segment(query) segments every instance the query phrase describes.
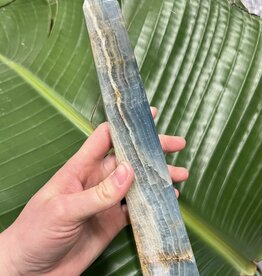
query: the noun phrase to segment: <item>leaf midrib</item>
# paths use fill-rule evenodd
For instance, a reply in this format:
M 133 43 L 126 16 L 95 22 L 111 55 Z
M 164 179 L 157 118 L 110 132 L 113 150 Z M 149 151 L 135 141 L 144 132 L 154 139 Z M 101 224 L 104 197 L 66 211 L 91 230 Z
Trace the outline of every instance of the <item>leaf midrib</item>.
M 202 221 L 202 219 L 193 214 L 191 210 L 187 207 L 185 202 L 180 201 L 179 206 L 185 223 L 198 237 L 212 248 L 238 271 L 242 275 L 254 275 L 257 269 L 256 265 L 241 254 L 229 244 L 225 242 L 219 234 L 214 232 L 214 229 L 211 229 L 211 227 Z
M 87 136 L 90 136 L 94 130 L 94 128 L 90 121 L 83 116 L 83 115 L 78 112 L 63 98 L 56 91 L 50 87 L 45 83 L 37 76 L 30 71 L 22 65 L 15 62 L 4 56 L 0 54 L 0 61 L 2 62 L 12 70 L 18 75 L 27 83 L 34 88 L 37 93 L 42 97 L 50 104 L 62 115 L 66 118 L 82 132 Z

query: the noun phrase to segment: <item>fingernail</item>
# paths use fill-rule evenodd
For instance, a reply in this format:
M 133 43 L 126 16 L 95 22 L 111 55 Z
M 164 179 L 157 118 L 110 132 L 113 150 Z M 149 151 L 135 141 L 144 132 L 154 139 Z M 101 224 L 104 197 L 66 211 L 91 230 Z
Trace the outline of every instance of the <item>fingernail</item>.
M 129 174 L 128 171 L 128 164 L 124 162 L 120 163 L 114 173 L 114 177 L 116 178 L 116 182 L 119 186 L 124 184 L 125 183 L 127 179 Z

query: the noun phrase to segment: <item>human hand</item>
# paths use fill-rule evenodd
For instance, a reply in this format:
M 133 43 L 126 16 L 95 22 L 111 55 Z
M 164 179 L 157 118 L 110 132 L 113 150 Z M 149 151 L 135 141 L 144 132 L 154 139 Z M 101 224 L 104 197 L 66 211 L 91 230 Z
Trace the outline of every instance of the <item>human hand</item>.
M 115 236 L 128 222 L 127 207 L 120 202 L 127 192 L 133 181 L 134 175 L 132 167 L 127 163 L 116 164 L 115 155 L 106 155 L 112 146 L 108 123 L 102 123 L 94 132 L 75 155 L 32 197 L 15 222 L 0 235 L 0 275 L 38 275 L 47 273 L 51 275 L 79 275 L 96 259 Z M 186 141 L 180 137 L 160 135 L 160 140 L 164 152 L 175 152 L 183 149 Z M 186 180 L 188 173 L 186 169 L 169 166 L 170 175 L 174 182 Z M 156 109 L 152 109 L 153 117 L 156 113 Z

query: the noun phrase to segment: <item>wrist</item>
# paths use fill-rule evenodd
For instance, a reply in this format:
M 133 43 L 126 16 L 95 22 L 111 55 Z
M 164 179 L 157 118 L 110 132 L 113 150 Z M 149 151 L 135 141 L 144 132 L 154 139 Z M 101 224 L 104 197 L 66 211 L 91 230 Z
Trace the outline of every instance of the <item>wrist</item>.
M 0 275 L 6 275 L 15 276 L 20 275 L 17 270 L 17 266 L 16 265 L 13 261 L 13 255 L 11 254 L 15 254 L 16 248 L 17 247 L 13 245 L 11 241 L 10 235 L 6 229 L 4 232 L 0 233 Z

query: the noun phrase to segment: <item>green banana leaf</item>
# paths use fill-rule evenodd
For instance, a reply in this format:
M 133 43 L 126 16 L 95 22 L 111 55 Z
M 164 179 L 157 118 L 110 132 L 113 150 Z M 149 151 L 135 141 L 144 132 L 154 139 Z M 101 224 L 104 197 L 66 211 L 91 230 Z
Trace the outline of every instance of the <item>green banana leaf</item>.
M 223 0 L 126 0 L 121 3 L 130 36 L 140 68 L 150 102 L 160 110 L 156 122 L 159 132 L 185 136 L 187 141 L 187 148 L 181 153 L 167 156 L 168 163 L 189 167 L 191 178 L 180 186 L 181 194 L 179 201 L 201 275 L 253 275 L 257 268 L 256 263 L 262 259 L 262 184 L 262 115 L 262 39 L 261 34 L 262 20 Z M 97 78 L 82 12 L 83 0 L 37 0 L 0 1 L 0 231 L 9 226 L 30 198 L 79 147 L 96 126 L 105 119 Z M 116 238 L 97 261 L 86 271 L 84 275 L 141 275 L 131 229 L 127 227 Z

